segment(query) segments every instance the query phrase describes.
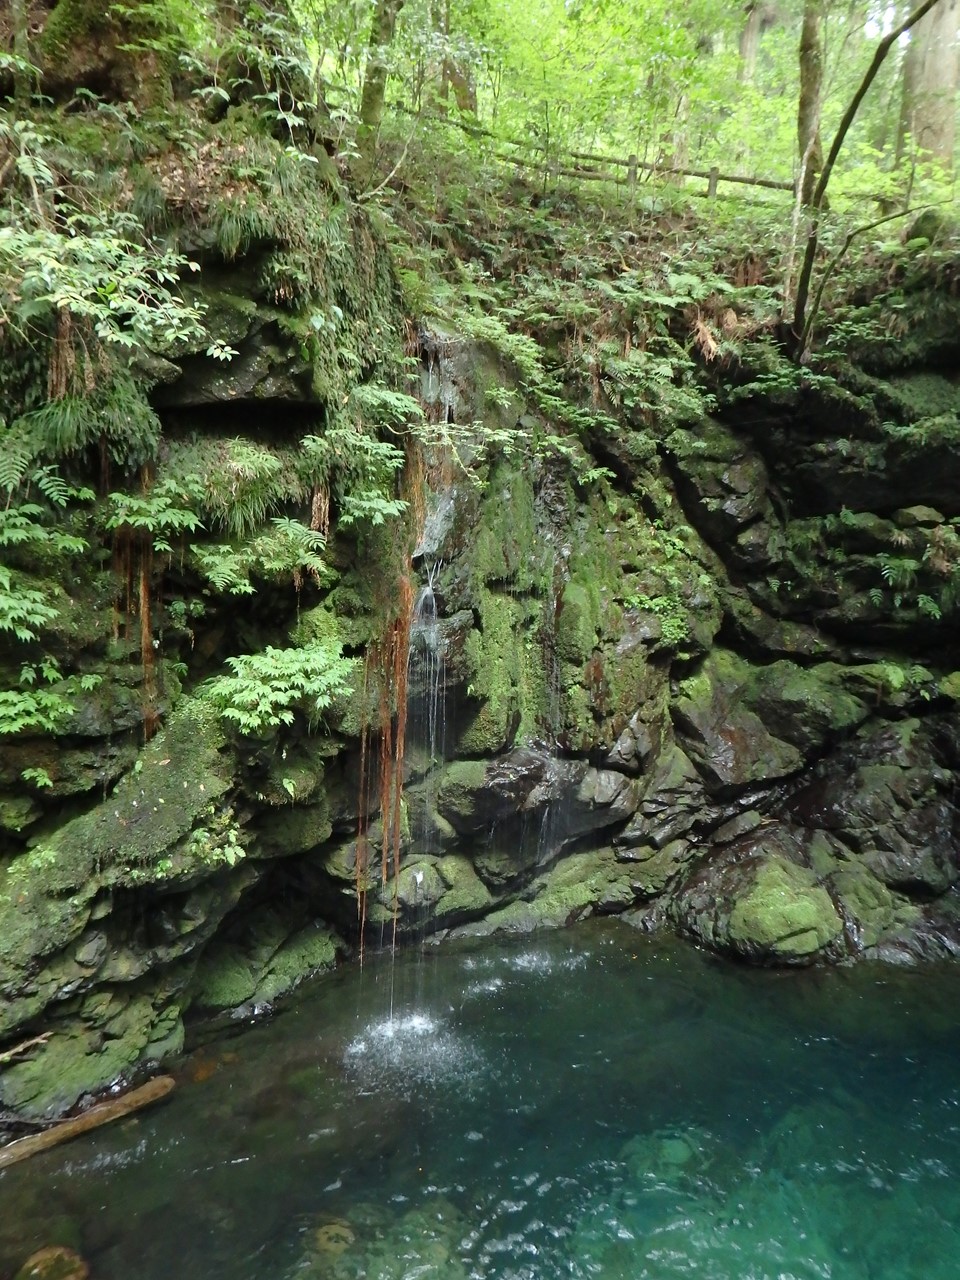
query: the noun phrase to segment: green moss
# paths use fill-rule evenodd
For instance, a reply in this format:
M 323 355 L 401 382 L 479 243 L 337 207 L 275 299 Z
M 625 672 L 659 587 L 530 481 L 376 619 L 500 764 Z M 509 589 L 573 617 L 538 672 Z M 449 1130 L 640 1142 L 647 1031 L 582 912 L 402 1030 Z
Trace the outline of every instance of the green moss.
M 908 420 L 931 418 L 941 415 L 960 412 L 960 394 L 955 383 L 942 375 L 928 370 L 890 379 L 890 385 Z
M 491 893 L 479 878 L 473 866 L 467 858 L 460 855 L 449 855 L 438 860 L 437 871 L 443 883 L 443 891 L 436 904 L 436 916 L 446 920 L 452 917 L 460 918 L 473 915 L 482 915 L 494 903 Z
M 248 335 L 258 316 L 258 305 L 249 297 L 207 287 L 202 282 L 198 285 L 188 286 L 184 289 L 185 300 L 204 307 L 203 324 L 207 341 L 219 342 L 231 347 L 238 347 Z M 195 348 L 175 346 L 165 354 L 174 359 L 177 354 Z
M 272 853 L 284 856 L 315 850 L 332 836 L 332 827 L 329 804 L 325 795 L 320 803 L 308 805 L 289 805 L 270 811 L 259 834 L 259 846 Z
M 55 1115 L 73 1105 L 84 1093 L 96 1091 L 134 1067 L 146 1056 L 158 1056 L 161 1049 L 177 1050 L 182 1044 L 182 1026 L 178 1008 L 142 990 L 135 992 L 103 990 L 84 999 L 79 1009 L 80 1019 L 68 1024 L 37 1049 L 31 1057 L 7 1068 L 0 1079 L 0 1102 L 29 1116 Z
M 119 782 L 112 795 L 89 812 L 62 825 L 52 836 L 16 857 L 0 875 L 0 991 L 15 989 L 16 975 L 31 971 L 40 958 L 58 950 L 78 935 L 89 918 L 92 899 L 105 887 L 160 881 L 190 880 L 209 852 L 199 842 L 195 848 L 188 843 L 191 830 L 210 832 L 202 823 L 230 783 L 230 762 L 221 752 L 223 742 L 217 716 L 202 702 L 185 698 L 164 730 L 142 752 L 135 767 Z
M 14 833 L 19 833 L 33 823 L 39 815 L 40 811 L 38 806 L 31 796 L 23 795 L 5 795 L 0 795 L 0 829 Z
M 459 830 L 464 830 L 474 822 L 476 813 L 476 793 L 485 786 L 487 765 L 484 760 L 458 760 L 450 763 L 443 774 L 438 793 L 438 807 L 446 818 Z
M 465 657 L 475 674 L 467 693 L 481 702 L 461 737 L 459 749 L 468 755 L 494 754 L 513 742 L 522 717 L 522 696 L 524 665 L 522 655 L 524 639 L 520 624 L 525 612 L 522 603 L 516 599 L 482 588 L 479 595 L 480 629 L 469 632 L 465 647 Z
M 201 957 L 189 990 L 189 998 L 194 1006 L 206 1009 L 231 1009 L 248 1004 L 269 1004 L 291 990 L 308 975 L 335 966 L 338 945 L 332 933 L 313 924 L 293 928 L 278 912 L 269 912 L 245 928 L 242 940 L 215 942 Z
M 494 468 L 488 480 L 486 494 L 471 536 L 469 567 L 472 594 L 478 597 L 485 587 L 508 584 L 517 592 L 543 594 L 545 570 L 537 526 L 532 479 L 523 467 L 501 463 Z
M 102 33 L 115 27 L 115 19 L 101 0 L 59 0 L 46 22 L 40 42 L 41 51 L 49 57 L 71 52 L 77 46 Z
M 565 585 L 559 604 L 556 631 L 557 652 L 561 659 L 572 664 L 582 664 L 587 661 L 598 643 L 598 623 L 600 612 L 599 585 L 595 582 L 588 586 L 572 580 Z
M 588 915 L 598 908 L 607 911 L 624 909 L 632 904 L 635 897 L 628 871 L 618 863 L 611 849 L 572 855 L 562 860 L 527 890 L 522 901 L 516 901 L 486 916 L 480 923 L 466 926 L 456 932 L 477 936 L 499 932 L 526 933 L 541 928 L 557 928 Z
M 692 859 L 694 852 L 687 841 L 675 840 L 658 849 L 649 845 L 629 850 L 630 882 L 635 892 L 646 898 L 652 898 L 662 893 L 676 873 Z M 625 860 L 627 855 L 620 854 Z
M 888 888 L 860 863 L 850 862 L 833 876 L 831 884 L 845 911 L 857 928 L 861 944 L 866 947 L 874 946 L 894 923 L 896 916 L 893 896 Z
M 336 611 L 331 600 L 326 600 L 320 604 L 299 614 L 296 623 L 291 632 L 291 642 L 299 647 L 315 643 L 332 644 L 343 644 L 345 640 L 343 622 L 348 620 L 341 617 Z
M 842 934 L 843 924 L 826 890 L 818 886 L 813 873 L 777 857 L 771 857 L 760 866 L 747 893 L 737 901 L 730 915 L 729 936 L 734 946 L 749 953 L 768 952 L 782 959 L 810 957 L 838 939 Z

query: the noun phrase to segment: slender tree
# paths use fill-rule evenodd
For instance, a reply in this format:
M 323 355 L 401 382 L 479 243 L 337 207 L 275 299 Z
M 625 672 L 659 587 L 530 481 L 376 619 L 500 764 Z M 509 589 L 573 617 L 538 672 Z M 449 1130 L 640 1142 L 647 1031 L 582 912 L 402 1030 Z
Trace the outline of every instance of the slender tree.
M 787 345 L 795 359 L 803 361 L 808 351 L 812 326 L 816 316 L 816 308 L 812 308 L 808 314 L 811 280 L 819 243 L 820 221 L 829 180 L 844 142 L 861 104 L 894 43 L 941 0 L 924 0 L 899 25 L 879 42 L 869 67 L 844 112 L 810 201 L 810 225 L 798 285 L 793 319 L 788 337 Z
M 17 60 L 17 65 L 14 70 L 14 101 L 18 114 L 22 114 L 28 107 L 30 95 L 30 74 L 26 66 L 29 61 L 29 23 L 28 0 L 12 0 L 13 49 Z
M 744 9 L 745 19 L 739 35 L 739 58 L 737 76 L 739 82 L 748 84 L 753 82 L 762 32 L 776 21 L 776 10 L 773 4 L 765 3 L 761 0 L 750 0 Z
M 820 121 L 822 108 L 824 51 L 823 30 L 823 0 L 805 0 L 804 4 L 799 53 L 800 87 L 797 124 L 800 167 L 799 189 L 801 204 L 811 206 L 818 178 L 823 166 L 823 155 L 820 132 Z
M 355 167 L 355 174 L 359 183 L 366 186 L 373 172 L 376 145 L 384 109 L 388 69 L 389 50 L 394 38 L 398 18 L 405 0 L 377 0 L 371 26 L 366 67 L 362 86 L 357 139 L 358 161 Z

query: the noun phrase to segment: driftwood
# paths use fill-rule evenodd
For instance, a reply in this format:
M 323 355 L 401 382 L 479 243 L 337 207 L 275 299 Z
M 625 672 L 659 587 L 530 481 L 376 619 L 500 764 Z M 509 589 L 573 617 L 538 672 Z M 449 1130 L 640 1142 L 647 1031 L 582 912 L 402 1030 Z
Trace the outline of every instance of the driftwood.
M 77 1116 L 66 1120 L 40 1133 L 19 1139 L 0 1149 L 0 1168 L 6 1167 L 130 1114 L 167 1096 L 174 1089 L 175 1081 L 171 1076 L 160 1076 L 118 1098 L 98 1104 Z

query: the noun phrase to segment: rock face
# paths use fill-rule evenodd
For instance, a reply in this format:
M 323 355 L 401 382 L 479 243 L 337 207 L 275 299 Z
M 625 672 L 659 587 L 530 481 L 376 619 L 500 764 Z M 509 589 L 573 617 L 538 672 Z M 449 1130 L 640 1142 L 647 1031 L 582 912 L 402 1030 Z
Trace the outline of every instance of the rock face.
M 256 1012 L 357 944 L 360 916 L 378 930 L 484 932 L 563 924 L 593 912 L 631 911 L 642 928 L 675 927 L 698 943 L 755 963 L 801 965 L 871 954 L 903 959 L 960 952 L 955 887 L 960 876 L 960 670 L 951 587 L 960 558 L 956 438 L 913 404 L 920 393 L 954 424 L 960 404 L 953 353 L 939 345 L 940 371 L 872 370 L 858 396 L 819 388 L 720 397 L 716 416 L 679 426 L 624 421 L 617 439 L 587 441 L 617 468 L 614 484 L 546 452 L 486 457 L 474 441 L 479 484 L 450 482 L 450 457 L 428 458 L 435 487 L 414 533 L 386 521 L 387 489 L 362 536 L 355 529 L 359 499 L 336 483 L 283 488 L 285 516 L 262 517 L 240 563 L 227 541 L 233 503 L 254 512 L 263 475 L 293 477 L 307 443 L 335 430 L 344 404 L 374 400 L 382 346 L 403 328 L 387 253 L 363 216 L 330 188 L 327 212 L 340 229 L 322 281 L 323 314 L 282 310 L 272 242 L 252 244 L 246 260 L 204 268 L 211 333 L 238 353 L 222 366 L 194 342 L 155 368 L 151 407 L 165 431 L 159 474 L 174 483 L 193 465 L 220 520 L 201 546 L 153 553 L 156 658 L 148 700 L 139 638 L 112 627 L 117 587 L 102 540 L 73 570 L 45 644 L 72 674 L 61 685 L 75 705 L 69 725 L 9 736 L 0 755 L 0 1110 L 45 1117 L 179 1049 L 190 1013 Z M 421 403 L 428 423 L 484 422 L 488 440 L 541 434 L 550 427 L 504 357 L 481 343 L 421 331 Z M 304 696 L 260 726 L 218 715 L 208 682 L 241 655 L 318 651 L 352 659 L 336 697 Z M 324 555 L 280 572 L 260 538 L 295 514 Z M 436 614 L 405 656 L 403 639 L 417 585 L 429 591 Z M 21 659 L 4 637 L 0 661 L 12 684 Z M 266 702 L 290 691 L 282 682 L 254 690 Z

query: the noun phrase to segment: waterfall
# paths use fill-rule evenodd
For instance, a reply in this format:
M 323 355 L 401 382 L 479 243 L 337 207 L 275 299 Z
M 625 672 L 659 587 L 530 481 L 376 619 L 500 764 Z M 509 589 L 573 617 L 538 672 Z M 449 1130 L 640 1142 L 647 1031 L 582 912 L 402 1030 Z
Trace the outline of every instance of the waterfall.
M 445 748 L 445 660 L 443 635 L 438 618 L 435 586 L 441 566 L 441 561 L 435 561 L 428 569 L 426 582 L 419 590 L 413 606 L 408 664 L 406 759 L 408 774 L 420 780 L 416 803 L 411 810 L 411 830 L 415 851 L 420 854 L 436 853 L 434 817 L 437 785 Z

